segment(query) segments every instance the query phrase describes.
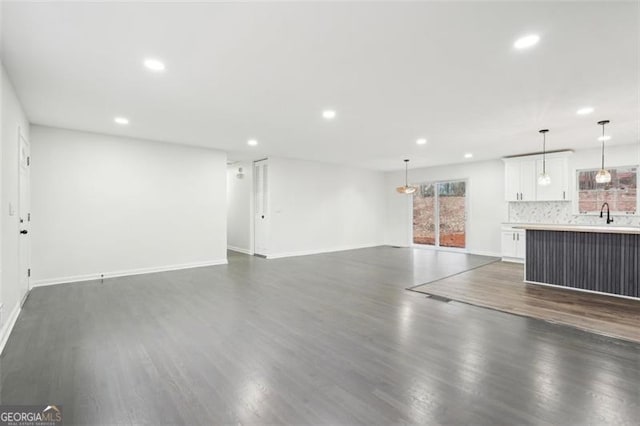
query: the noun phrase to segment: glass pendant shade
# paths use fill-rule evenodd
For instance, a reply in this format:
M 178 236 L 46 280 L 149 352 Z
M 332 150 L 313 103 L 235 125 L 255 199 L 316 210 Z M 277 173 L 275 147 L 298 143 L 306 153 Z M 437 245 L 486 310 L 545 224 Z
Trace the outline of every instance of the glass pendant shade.
M 411 186 L 400 186 L 402 187 L 397 187 L 396 189 L 398 193 L 407 194 L 413 194 L 416 190 L 416 188 Z
M 396 188 L 397 192 L 403 194 L 412 194 L 416 191 L 417 187 L 409 186 L 408 183 L 408 164 L 409 160 L 405 158 L 404 163 L 405 161 L 405 185 Z
M 542 186 L 546 186 L 550 185 L 551 181 L 551 178 L 548 173 L 544 172 L 538 176 L 538 185 Z
M 597 172 L 597 173 L 595 177 L 596 182 L 601 184 L 605 183 L 609 183 L 611 180 L 611 175 L 608 170 L 602 169 Z

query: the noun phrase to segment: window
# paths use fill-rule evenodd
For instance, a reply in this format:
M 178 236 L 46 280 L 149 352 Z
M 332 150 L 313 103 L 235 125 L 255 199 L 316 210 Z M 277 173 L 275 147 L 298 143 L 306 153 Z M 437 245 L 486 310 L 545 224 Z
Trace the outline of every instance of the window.
M 611 182 L 604 184 L 599 184 L 594 180 L 598 169 L 584 170 L 577 170 L 578 196 L 578 210 L 580 214 L 599 213 L 604 202 L 608 203 L 612 213 L 629 215 L 633 215 L 637 214 L 638 204 L 637 189 L 638 179 L 637 174 L 638 168 L 635 166 L 608 168 L 611 175 Z
M 413 244 L 429 245 L 438 247 L 457 248 L 465 248 L 466 244 L 466 181 L 445 181 L 447 182 L 427 183 L 420 184 L 416 193 L 413 198 Z

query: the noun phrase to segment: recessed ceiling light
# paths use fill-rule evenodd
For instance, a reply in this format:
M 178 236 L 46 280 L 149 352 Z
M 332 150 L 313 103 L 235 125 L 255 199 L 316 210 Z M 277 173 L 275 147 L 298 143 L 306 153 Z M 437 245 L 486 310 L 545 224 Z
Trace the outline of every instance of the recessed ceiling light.
M 336 117 L 336 111 L 332 110 L 325 110 L 321 113 L 324 118 L 329 120 L 332 119 Z
M 594 112 L 594 108 L 590 107 L 583 107 L 576 111 L 576 114 L 581 115 L 586 115 Z
M 540 38 L 539 36 L 535 34 L 531 34 L 520 38 L 515 41 L 513 46 L 517 49 L 523 49 L 531 47 L 535 45 L 539 42 Z
M 250 146 L 254 146 L 258 145 L 258 141 L 254 139 L 251 139 L 247 141 L 247 144 Z
M 155 59 L 146 59 L 144 62 L 145 67 L 152 71 L 156 72 L 160 72 L 165 70 L 165 64 L 159 60 Z
M 473 157 L 473 154 L 471 153 L 465 153 L 464 156 L 464 158 L 469 159 Z
M 127 125 L 129 124 L 129 120 L 127 118 L 123 117 L 115 117 L 114 120 L 114 122 L 120 125 Z
M 611 139 L 611 136 L 607 135 L 602 136 L 598 137 L 598 141 L 607 141 Z
M 423 138 L 419 138 L 421 139 L 417 139 L 416 144 L 421 145 L 425 145 L 427 142 L 427 140 Z

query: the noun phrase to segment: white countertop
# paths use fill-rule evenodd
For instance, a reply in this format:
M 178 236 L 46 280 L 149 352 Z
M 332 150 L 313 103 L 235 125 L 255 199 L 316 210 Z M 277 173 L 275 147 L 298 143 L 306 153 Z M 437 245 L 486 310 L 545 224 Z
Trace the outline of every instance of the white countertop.
M 582 225 L 560 224 L 511 224 L 510 226 L 516 229 L 535 230 L 563 231 L 570 232 L 582 232 L 605 233 L 636 234 L 640 234 L 640 227 L 608 225 Z

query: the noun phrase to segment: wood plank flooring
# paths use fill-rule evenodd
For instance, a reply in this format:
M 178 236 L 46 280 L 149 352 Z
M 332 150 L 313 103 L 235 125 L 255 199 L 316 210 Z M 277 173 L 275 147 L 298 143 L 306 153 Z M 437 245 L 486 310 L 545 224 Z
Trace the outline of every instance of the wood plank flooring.
M 493 260 L 460 254 L 384 247 L 338 253 L 271 260 L 232 254 L 227 265 L 37 288 L 29 296 L 0 360 L 1 404 L 62 403 L 66 424 L 332 424 L 434 424 L 521 425 L 636 424 L 640 408 L 640 345 L 570 328 L 459 303 L 441 303 L 404 288 Z
M 628 340 L 640 343 L 640 300 L 632 300 L 571 290 L 523 283 L 523 265 L 503 262 L 496 262 L 451 277 L 413 288 L 411 290 L 506 312 L 559 323 L 579 328 L 591 332 Z

